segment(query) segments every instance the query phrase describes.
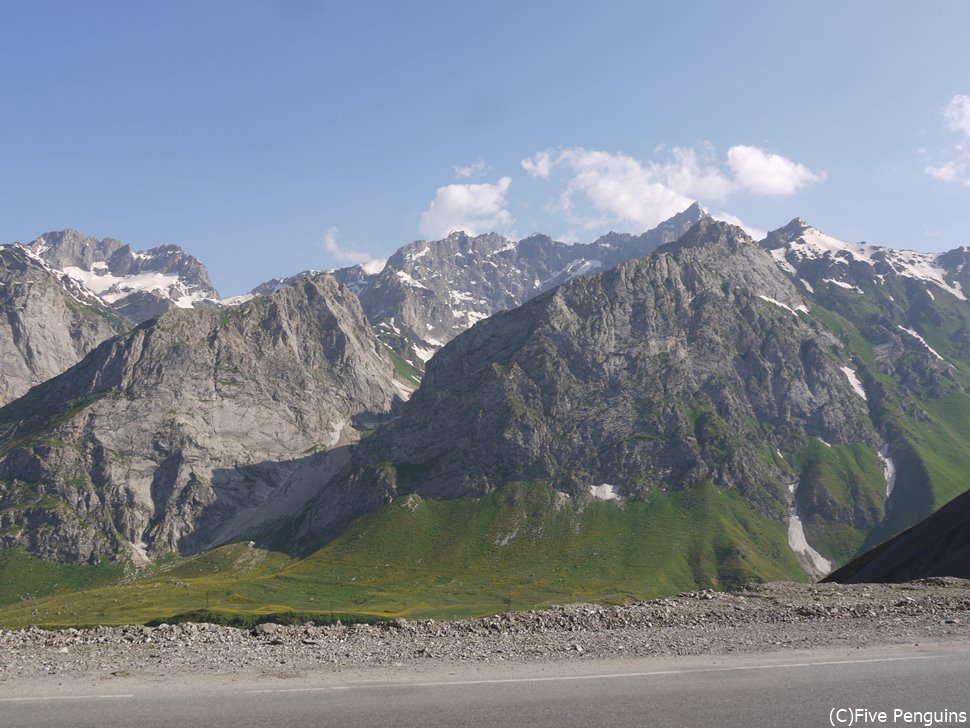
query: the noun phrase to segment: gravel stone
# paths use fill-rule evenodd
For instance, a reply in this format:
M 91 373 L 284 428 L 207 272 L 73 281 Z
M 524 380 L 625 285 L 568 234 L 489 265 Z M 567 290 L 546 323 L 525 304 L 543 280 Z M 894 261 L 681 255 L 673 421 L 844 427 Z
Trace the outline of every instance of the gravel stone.
M 690 592 L 667 598 L 621 606 L 578 604 L 453 621 L 395 619 L 382 624 L 284 625 L 267 623 L 250 630 L 207 624 L 162 624 L 155 628 L 138 625 L 50 631 L 31 626 L 26 629 L 0 631 L 0 681 L 48 676 L 151 675 L 207 673 L 231 674 L 311 670 L 354 670 L 421 663 L 529 662 L 781 651 L 795 648 L 854 647 L 970 639 L 970 580 L 939 577 L 896 585 L 858 585 L 777 583 L 750 585 L 732 593 Z

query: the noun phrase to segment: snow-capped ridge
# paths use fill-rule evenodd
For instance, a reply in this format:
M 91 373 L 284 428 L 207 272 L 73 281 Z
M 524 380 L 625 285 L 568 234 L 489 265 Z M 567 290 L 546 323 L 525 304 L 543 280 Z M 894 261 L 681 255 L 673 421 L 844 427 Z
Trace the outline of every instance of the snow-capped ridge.
M 112 238 L 98 240 L 71 229 L 61 231 L 45 233 L 25 247 L 52 270 L 71 279 L 79 286 L 97 296 L 101 301 L 136 321 L 141 321 L 171 308 L 208 308 L 223 305 L 203 264 L 174 244 L 160 245 L 144 251 L 133 250 L 130 246 Z
M 851 264 L 864 263 L 872 269 L 873 283 L 880 283 L 888 272 L 934 285 L 961 300 L 967 300 L 966 296 L 958 282 L 948 280 L 948 273 L 943 260 L 949 253 L 927 253 L 872 245 L 865 242 L 851 243 L 840 240 L 819 230 L 800 218 L 795 218 L 786 226 L 770 233 L 762 244 L 772 254 L 779 266 L 792 275 L 804 262 L 825 259 L 834 264 L 847 267 Z M 830 277 L 824 278 L 826 282 L 863 292 L 858 286 Z

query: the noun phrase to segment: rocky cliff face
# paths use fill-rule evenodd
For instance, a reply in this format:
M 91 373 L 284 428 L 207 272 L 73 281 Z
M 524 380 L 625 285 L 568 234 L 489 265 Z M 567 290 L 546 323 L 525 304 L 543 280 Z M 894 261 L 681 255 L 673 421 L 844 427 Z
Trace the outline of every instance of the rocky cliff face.
M 162 245 L 146 251 L 136 251 L 122 242 L 108 238 L 101 240 L 86 236 L 74 230 L 45 233 L 29 245 L 30 250 L 53 268 L 66 274 L 98 295 L 106 304 L 133 321 L 140 322 L 174 308 L 210 308 L 220 305 L 218 295 L 203 264 L 176 245 Z
M 393 366 L 374 337 L 355 297 L 325 273 L 230 310 L 174 310 L 100 346 L 73 368 L 0 410 L 0 538 L 5 546 L 18 545 L 46 558 L 75 561 L 130 554 L 137 561 L 170 550 L 190 553 L 231 537 L 266 520 L 294 512 L 307 497 L 306 471 L 324 472 L 338 464 L 360 429 L 389 412 L 395 398 Z
M 130 328 L 132 323 L 105 306 L 98 297 L 68 277 L 59 273 L 21 245 L 0 246 L 0 308 L 4 312 L 0 324 L 0 406 L 24 394 L 32 387 L 66 370 L 101 342 Z
M 422 385 L 400 417 L 361 443 L 345 470 L 321 491 L 298 525 L 296 543 L 304 545 L 336 532 L 351 514 L 378 509 L 398 495 L 413 493 L 432 498 L 479 496 L 511 482 L 541 482 L 576 503 L 598 499 L 647 501 L 710 483 L 742 497 L 756 515 L 788 524 L 791 545 L 809 565 L 811 545 L 796 543 L 793 523 L 802 528 L 792 502 L 804 452 L 817 437 L 834 446 L 857 444 L 875 457 L 880 440 L 868 416 L 867 403 L 856 387 L 854 366 L 841 342 L 817 318 L 789 277 L 739 229 L 704 218 L 677 242 L 660 247 L 651 257 L 621 264 L 598 276 L 576 278 L 512 311 L 497 314 L 449 342 L 429 364 Z M 827 522 L 851 518 L 852 514 L 811 514 Z

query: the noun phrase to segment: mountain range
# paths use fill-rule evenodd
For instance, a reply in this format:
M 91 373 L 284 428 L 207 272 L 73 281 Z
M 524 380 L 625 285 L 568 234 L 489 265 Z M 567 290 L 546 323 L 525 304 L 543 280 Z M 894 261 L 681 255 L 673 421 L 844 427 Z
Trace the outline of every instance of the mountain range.
M 340 569 L 411 574 L 399 600 L 431 599 L 445 583 L 467 595 L 506 572 L 515 589 L 538 589 L 536 596 L 640 596 L 691 587 L 727 587 L 747 580 L 818 577 L 921 520 L 967 489 L 962 475 L 970 464 L 970 311 L 966 247 L 937 255 L 840 242 L 797 219 L 758 242 L 695 206 L 639 236 L 611 234 L 587 245 L 568 245 L 540 235 L 513 242 L 495 234 L 410 243 L 385 261 L 267 282 L 246 296 L 220 300 L 199 261 L 169 245 L 140 254 L 114 240 L 97 241 L 69 231 L 2 248 L 0 303 L 17 314 L 0 333 L 18 344 L 1 360 L 12 401 L 0 410 L 0 542 L 6 549 L 61 563 L 131 562 L 143 566 L 171 554 L 191 555 L 242 539 L 290 555 L 287 570 L 332 564 L 313 573 L 349 599 L 373 599 L 389 579 L 373 573 L 368 592 L 344 591 Z M 62 345 L 35 332 L 64 331 Z

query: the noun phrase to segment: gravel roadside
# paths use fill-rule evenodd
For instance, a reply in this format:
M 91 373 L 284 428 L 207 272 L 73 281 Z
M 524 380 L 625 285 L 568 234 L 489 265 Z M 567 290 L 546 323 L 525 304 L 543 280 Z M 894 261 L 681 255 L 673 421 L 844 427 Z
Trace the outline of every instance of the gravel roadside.
M 0 632 L 0 683 L 49 677 L 145 677 L 252 674 L 261 671 L 279 675 L 313 670 L 334 672 L 449 663 L 528 663 L 625 657 L 715 655 L 833 647 L 864 647 L 925 642 L 970 641 L 970 580 L 935 578 L 900 585 L 772 584 L 751 585 L 730 593 L 700 591 L 624 606 L 580 604 L 459 621 L 395 620 L 378 625 L 286 626 L 268 623 L 249 630 L 206 624 L 107 627 L 50 631 L 33 628 Z

